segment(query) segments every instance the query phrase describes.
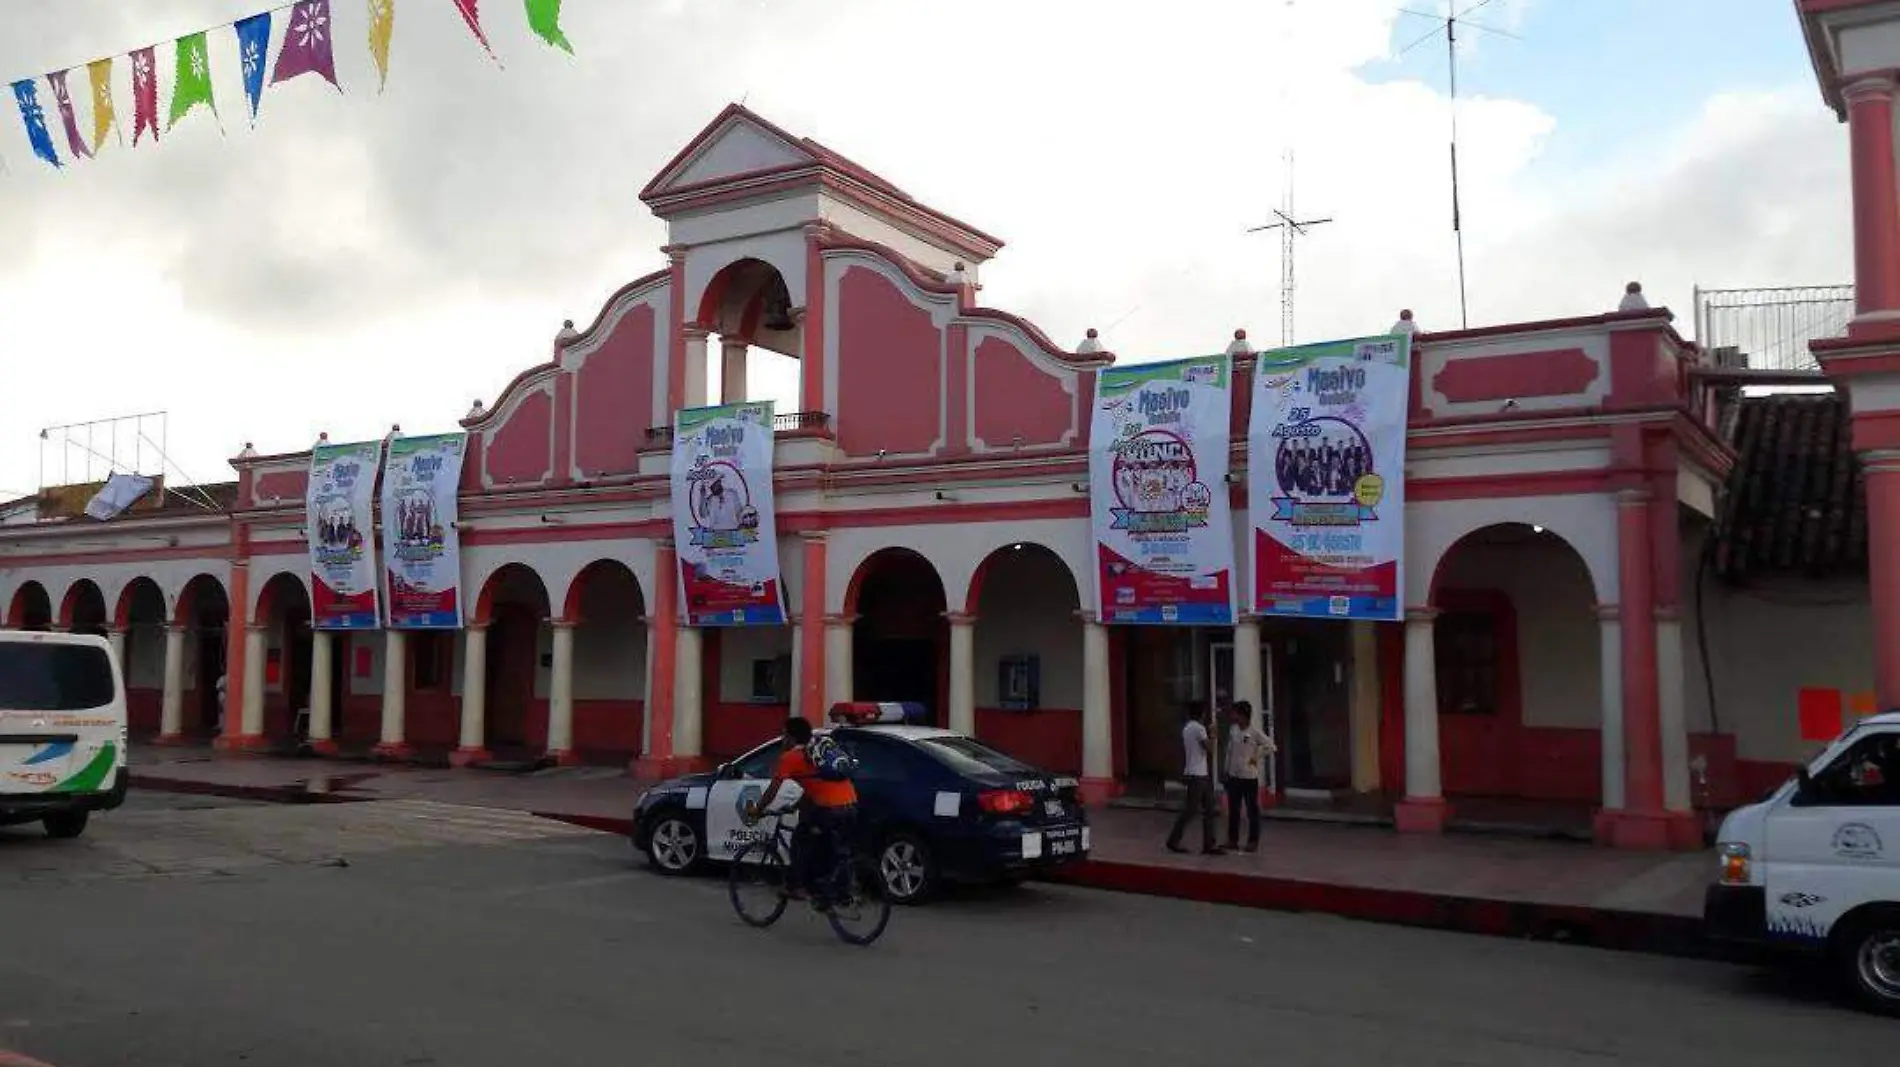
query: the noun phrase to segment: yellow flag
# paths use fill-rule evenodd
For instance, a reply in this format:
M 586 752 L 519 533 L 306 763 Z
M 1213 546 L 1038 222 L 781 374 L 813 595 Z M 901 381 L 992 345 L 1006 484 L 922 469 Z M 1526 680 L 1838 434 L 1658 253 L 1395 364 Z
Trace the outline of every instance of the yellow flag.
M 392 38 L 395 0 L 369 0 L 370 25 L 369 32 L 369 47 L 379 73 L 379 93 L 386 84 L 390 43 Z
M 94 61 L 87 65 L 91 88 L 94 128 L 92 143 L 93 152 L 97 152 L 107 132 L 117 128 L 116 115 L 112 96 L 111 79 L 113 59 L 107 58 Z

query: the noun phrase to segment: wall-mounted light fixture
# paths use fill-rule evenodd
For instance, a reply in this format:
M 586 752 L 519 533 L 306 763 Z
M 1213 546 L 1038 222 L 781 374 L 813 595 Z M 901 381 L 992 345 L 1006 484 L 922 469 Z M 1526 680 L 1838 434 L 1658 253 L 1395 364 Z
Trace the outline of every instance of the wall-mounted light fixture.
M 956 494 L 947 491 L 939 490 L 935 492 L 935 498 L 940 501 L 951 502 L 955 502 L 960 499 Z

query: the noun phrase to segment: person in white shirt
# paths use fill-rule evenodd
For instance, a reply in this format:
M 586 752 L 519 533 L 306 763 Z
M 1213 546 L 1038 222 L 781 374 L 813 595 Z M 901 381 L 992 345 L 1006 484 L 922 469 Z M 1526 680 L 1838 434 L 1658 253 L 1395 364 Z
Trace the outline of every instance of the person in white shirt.
M 1173 826 L 1166 843 L 1170 851 L 1181 853 L 1189 851 L 1180 844 L 1188 825 L 1199 814 L 1202 824 L 1203 854 L 1220 856 L 1224 851 L 1216 845 L 1215 831 L 1216 813 L 1210 770 L 1212 747 L 1200 707 L 1189 707 L 1182 731 L 1184 750 L 1183 784 L 1186 790 L 1185 805 Z
M 1239 848 L 1239 831 L 1241 810 L 1244 805 L 1248 821 L 1248 835 L 1244 850 L 1251 853 L 1257 850 L 1261 824 L 1260 792 L 1263 761 L 1275 752 L 1274 744 L 1253 722 L 1253 710 L 1249 701 L 1235 702 L 1229 710 L 1229 723 L 1223 750 L 1223 783 L 1228 800 L 1227 849 Z

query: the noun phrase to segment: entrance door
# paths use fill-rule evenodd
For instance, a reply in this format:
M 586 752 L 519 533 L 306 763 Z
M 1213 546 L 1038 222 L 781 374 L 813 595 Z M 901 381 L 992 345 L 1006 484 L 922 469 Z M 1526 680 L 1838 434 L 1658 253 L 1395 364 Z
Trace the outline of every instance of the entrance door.
M 538 624 L 535 611 L 516 604 L 506 604 L 497 608 L 490 632 L 487 666 L 488 683 L 485 731 L 485 744 L 493 753 L 517 755 L 527 748 L 527 721 L 533 701 L 534 683 L 538 669 Z
M 1513 755 L 1517 711 L 1511 698 L 1516 682 L 1503 647 L 1512 640 L 1504 617 L 1481 600 L 1452 604 L 1450 594 L 1440 594 L 1446 607 L 1435 623 L 1434 644 L 1444 791 L 1450 795 L 1505 796 L 1514 793 Z
M 857 638 L 853 652 L 853 699 L 866 701 L 913 702 L 922 704 L 929 710 L 931 722 L 937 721 L 937 701 L 938 650 L 936 641 L 928 639 L 904 638 L 885 638 L 862 635 Z
M 1350 786 L 1349 655 L 1345 625 L 1329 620 L 1303 620 L 1280 641 L 1282 698 L 1279 704 L 1281 763 L 1287 796 L 1331 799 L 1334 792 Z

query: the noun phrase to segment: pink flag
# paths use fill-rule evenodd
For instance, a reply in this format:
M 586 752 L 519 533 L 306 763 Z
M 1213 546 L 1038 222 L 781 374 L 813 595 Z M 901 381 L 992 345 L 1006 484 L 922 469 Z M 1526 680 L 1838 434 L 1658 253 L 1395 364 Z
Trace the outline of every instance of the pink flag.
M 494 57 L 494 52 L 479 23 L 479 0 L 454 0 L 455 5 L 461 13 L 472 32 L 485 49 Z
M 303 74 L 315 72 L 340 89 L 334 68 L 333 35 L 329 0 L 301 0 L 294 7 L 287 21 L 287 31 L 273 72 L 272 85 Z
M 70 150 L 74 157 L 92 157 L 92 151 L 80 134 L 67 83 L 68 71 L 59 71 L 46 75 L 52 87 Z
M 133 82 L 135 134 L 134 145 L 138 144 L 141 133 L 149 128 L 156 142 L 159 137 L 157 82 L 153 47 L 148 47 L 131 53 Z

